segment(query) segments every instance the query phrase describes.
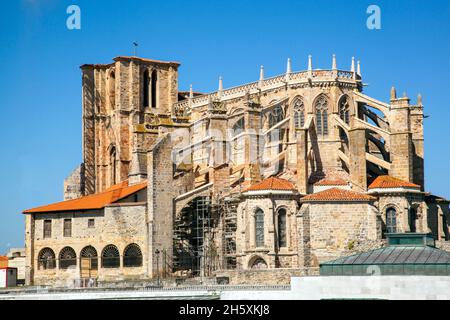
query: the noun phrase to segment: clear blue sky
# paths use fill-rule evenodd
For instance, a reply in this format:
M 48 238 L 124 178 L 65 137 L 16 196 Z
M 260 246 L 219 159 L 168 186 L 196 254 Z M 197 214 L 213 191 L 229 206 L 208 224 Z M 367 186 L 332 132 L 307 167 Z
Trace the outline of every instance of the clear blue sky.
M 450 152 L 447 141 L 450 137 L 449 117 L 450 65 L 450 1 L 381 1 L 377 0 L 327 1 L 169 1 L 16 0 L 2 2 L 0 12 L 0 97 L 0 133 L 2 138 L 0 165 L 0 253 L 12 246 L 23 246 L 24 221 L 21 211 L 27 208 L 62 200 L 63 180 L 81 161 L 81 78 L 79 66 L 85 63 L 108 63 L 116 55 L 132 55 L 132 41 L 139 41 L 139 56 L 151 58 L 181 61 L 179 88 L 185 91 L 191 82 L 195 90 L 208 92 L 216 89 L 218 76 L 224 76 L 224 88 L 257 80 L 261 63 L 265 66 L 266 77 L 284 72 L 287 58 L 291 58 L 294 71 L 306 68 L 308 54 L 312 54 L 314 68 L 330 68 L 332 53 L 337 55 L 338 67 L 348 69 L 353 55 L 361 60 L 366 94 L 388 102 L 391 85 L 395 85 L 399 94 L 406 91 L 415 104 L 417 92 L 422 92 L 426 114 L 432 116 L 425 120 L 425 158 L 426 190 L 450 198 L 448 161 Z M 67 30 L 66 25 L 66 9 L 72 3 L 81 7 L 81 30 Z M 371 3 L 381 7 L 381 30 L 370 30 L 366 28 L 367 8 Z

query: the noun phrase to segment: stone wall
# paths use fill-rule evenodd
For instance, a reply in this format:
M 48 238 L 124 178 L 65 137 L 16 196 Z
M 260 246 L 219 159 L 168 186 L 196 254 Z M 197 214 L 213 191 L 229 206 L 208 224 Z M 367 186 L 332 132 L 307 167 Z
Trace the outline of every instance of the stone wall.
M 69 200 L 78 198 L 84 195 L 84 188 L 85 190 L 84 181 L 84 164 L 80 164 L 64 181 L 64 200 Z
M 252 284 L 263 285 L 290 284 L 291 277 L 310 276 L 319 275 L 319 268 L 300 268 L 298 269 L 280 268 L 278 269 L 256 270 L 229 270 L 216 272 L 216 277 L 228 277 L 230 285 L 235 285 Z

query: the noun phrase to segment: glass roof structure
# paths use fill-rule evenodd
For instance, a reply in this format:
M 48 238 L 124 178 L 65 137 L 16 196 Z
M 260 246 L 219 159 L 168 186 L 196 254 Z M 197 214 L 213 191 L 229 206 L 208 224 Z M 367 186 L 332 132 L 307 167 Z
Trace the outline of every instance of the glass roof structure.
M 388 234 L 388 246 L 322 263 L 320 266 L 320 275 L 328 276 L 345 275 L 353 275 L 357 276 L 368 275 L 450 275 L 450 252 L 438 249 L 434 247 L 434 239 L 430 236 L 426 234 L 410 233 L 404 234 Z

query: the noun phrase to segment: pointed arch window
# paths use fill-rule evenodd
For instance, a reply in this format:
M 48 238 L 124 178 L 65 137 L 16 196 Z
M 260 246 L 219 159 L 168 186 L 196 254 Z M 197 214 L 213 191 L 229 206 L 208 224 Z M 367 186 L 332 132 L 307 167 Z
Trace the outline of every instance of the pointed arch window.
M 158 81 L 157 76 L 157 72 L 158 71 L 154 70 L 151 75 L 151 107 L 153 108 L 157 108 L 157 87 Z
M 345 96 L 341 98 L 339 102 L 339 115 L 342 120 L 348 125 L 349 125 L 350 121 L 350 108 L 348 96 Z
M 116 84 L 115 77 L 115 73 L 113 70 L 110 74 L 109 81 L 109 102 L 111 110 L 114 110 L 115 108 L 115 98 L 116 92 L 115 88 Z
M 264 214 L 263 210 L 259 209 L 258 208 L 255 214 L 255 243 L 256 247 L 263 247 L 264 245 Z
M 116 153 L 116 148 L 114 147 L 112 147 L 110 151 L 110 160 L 111 178 L 111 185 L 115 185 L 116 183 L 117 170 L 116 169 L 117 164 Z
M 142 88 L 143 100 L 143 107 L 145 108 L 149 107 L 149 103 L 150 93 L 149 89 L 150 85 L 150 79 L 149 70 L 145 70 L 143 76 L 143 84 Z
M 277 105 L 277 106 L 273 108 L 273 109 L 269 114 L 269 128 L 271 128 L 284 119 L 284 111 L 281 105 Z
M 245 128 L 244 127 L 244 119 L 242 116 L 233 126 L 233 136 L 236 136 L 243 132 L 244 132 Z
M 326 96 L 322 95 L 317 100 L 315 104 L 317 130 L 317 135 L 327 135 L 328 133 L 328 104 Z
M 303 100 L 299 98 L 296 98 L 295 102 L 294 100 L 294 125 L 295 129 L 298 129 L 304 127 L 305 121 L 305 110 Z

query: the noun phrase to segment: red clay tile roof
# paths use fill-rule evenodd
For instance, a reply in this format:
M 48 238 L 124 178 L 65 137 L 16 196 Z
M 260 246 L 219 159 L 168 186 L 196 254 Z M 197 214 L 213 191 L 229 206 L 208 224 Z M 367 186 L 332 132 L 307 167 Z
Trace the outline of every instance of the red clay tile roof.
M 377 199 L 365 194 L 347 190 L 345 190 L 338 188 L 331 188 L 326 190 L 308 195 L 301 199 L 302 202 L 315 201 L 325 201 L 323 202 L 330 201 L 372 201 Z
M 342 179 L 336 178 L 338 179 L 323 179 L 313 184 L 316 186 L 331 186 L 344 185 L 348 185 L 348 182 Z
M 396 188 L 401 187 L 416 188 L 420 188 L 420 186 L 416 184 L 398 179 L 390 176 L 388 175 L 381 175 L 383 176 L 379 176 L 370 184 L 369 189 L 378 188 Z
M 51 212 L 74 211 L 96 209 L 100 209 L 106 206 L 133 194 L 147 187 L 147 182 L 143 182 L 132 186 L 128 186 L 128 180 L 111 187 L 103 192 L 78 198 L 78 199 L 69 200 L 51 204 L 26 210 L 22 213 L 38 213 Z
M 290 182 L 288 180 L 282 179 L 275 177 L 269 177 L 260 182 L 253 185 L 246 189 L 245 191 L 251 191 L 272 190 L 282 190 L 287 191 L 296 190 L 295 186 Z

